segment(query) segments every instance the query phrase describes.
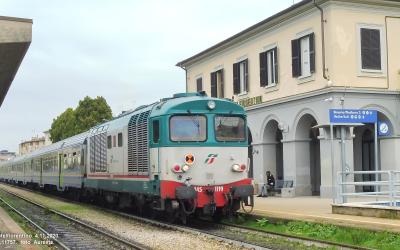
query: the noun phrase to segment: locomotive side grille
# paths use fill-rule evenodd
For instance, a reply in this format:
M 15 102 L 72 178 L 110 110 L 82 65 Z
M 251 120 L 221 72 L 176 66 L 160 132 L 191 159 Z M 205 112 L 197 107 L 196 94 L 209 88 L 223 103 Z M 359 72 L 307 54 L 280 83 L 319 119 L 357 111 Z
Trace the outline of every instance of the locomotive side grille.
M 148 118 L 151 111 L 147 111 L 135 115 L 131 117 L 128 127 L 128 172 L 133 174 L 144 175 L 148 174 L 149 157 L 148 146 Z
M 107 170 L 106 148 L 106 143 L 107 137 L 106 133 L 100 133 L 102 134 L 97 134 L 92 136 L 89 141 L 90 147 L 90 171 L 93 172 L 106 172 Z

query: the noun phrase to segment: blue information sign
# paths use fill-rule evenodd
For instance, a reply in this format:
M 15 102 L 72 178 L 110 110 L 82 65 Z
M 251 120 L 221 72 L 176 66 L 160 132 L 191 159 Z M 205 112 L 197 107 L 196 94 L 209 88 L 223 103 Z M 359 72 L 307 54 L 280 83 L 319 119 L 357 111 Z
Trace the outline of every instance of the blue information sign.
M 380 121 L 379 123 L 378 121 L 378 135 L 381 136 L 389 136 L 390 134 L 390 130 L 389 125 L 388 123 L 384 121 Z
M 359 109 L 331 109 L 329 110 L 330 122 L 333 123 L 376 123 L 377 121 L 377 111 L 375 110 Z

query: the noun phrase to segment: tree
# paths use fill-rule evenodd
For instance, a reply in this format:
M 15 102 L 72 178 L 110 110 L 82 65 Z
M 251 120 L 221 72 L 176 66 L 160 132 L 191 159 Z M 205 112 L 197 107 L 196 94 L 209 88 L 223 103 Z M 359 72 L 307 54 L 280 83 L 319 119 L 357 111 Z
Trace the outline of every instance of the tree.
M 104 97 L 97 97 L 93 99 L 87 96 L 84 99 L 79 101 L 78 107 L 74 110 L 71 108 L 69 108 L 56 118 L 53 122 L 51 126 L 50 133 L 51 139 L 53 143 L 64 139 L 83 132 L 88 130 L 96 125 L 112 118 L 112 112 Z
M 92 127 L 100 123 L 112 119 L 112 113 L 111 109 L 103 97 L 98 97 L 94 99 L 87 96 L 83 100 L 79 101 L 79 105 L 75 111 L 76 129 L 77 133 L 80 133 L 86 131 Z
M 75 122 L 74 111 L 72 108 L 68 108 L 60 115 L 55 119 L 53 119 L 53 122 L 51 126 L 50 133 L 51 138 L 52 142 L 56 142 L 62 140 L 71 136 L 75 135 Z

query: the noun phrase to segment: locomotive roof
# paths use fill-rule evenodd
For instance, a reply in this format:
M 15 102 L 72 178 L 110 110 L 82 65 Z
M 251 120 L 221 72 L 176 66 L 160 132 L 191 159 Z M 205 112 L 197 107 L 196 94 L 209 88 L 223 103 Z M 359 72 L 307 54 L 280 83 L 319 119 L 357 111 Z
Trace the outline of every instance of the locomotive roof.
M 126 112 L 111 120 L 98 125 L 89 131 L 89 136 L 93 134 L 97 134 L 99 129 L 100 131 L 104 130 L 111 131 L 115 129 L 119 129 L 122 127 L 127 126 L 132 116 L 149 111 L 150 111 L 149 117 L 153 117 L 176 113 L 183 113 L 187 114 L 188 110 L 194 113 L 203 113 L 208 110 L 207 107 L 207 102 L 211 100 L 216 101 L 216 108 L 212 111 L 217 111 L 220 113 L 244 114 L 244 108 L 230 100 L 226 99 L 221 99 L 208 97 L 205 93 L 179 93 L 170 98 L 165 98 L 157 102 L 147 105 L 141 106 L 131 111 Z
M 207 105 L 208 101 L 212 100 L 216 103 L 216 107 L 212 110 L 215 112 L 217 111 L 221 113 L 242 114 L 245 113 L 244 108 L 232 101 L 227 99 L 221 99 L 209 97 L 203 94 L 199 93 L 187 93 L 185 94 L 176 94 L 173 98 L 162 100 L 154 106 L 150 117 L 160 116 L 163 115 L 177 113 L 203 113 L 208 110 Z
M 216 107 L 212 111 L 214 112 L 230 114 L 245 114 L 244 108 L 232 101 L 227 99 L 221 99 L 209 97 L 203 92 L 197 93 L 182 93 L 176 94 L 171 98 L 166 98 L 162 99 L 158 102 L 138 107 L 134 110 L 126 112 L 119 116 L 111 120 L 98 125 L 85 132 L 50 145 L 37 150 L 27 155 L 17 157 L 0 165 L 23 161 L 32 157 L 35 157 L 54 152 L 65 148 L 82 145 L 87 137 L 96 134 L 121 128 L 122 127 L 127 126 L 132 116 L 145 112 L 150 111 L 149 117 L 153 117 L 177 113 L 183 114 L 194 113 L 203 113 L 208 110 L 207 105 L 208 101 L 212 100 L 216 103 Z

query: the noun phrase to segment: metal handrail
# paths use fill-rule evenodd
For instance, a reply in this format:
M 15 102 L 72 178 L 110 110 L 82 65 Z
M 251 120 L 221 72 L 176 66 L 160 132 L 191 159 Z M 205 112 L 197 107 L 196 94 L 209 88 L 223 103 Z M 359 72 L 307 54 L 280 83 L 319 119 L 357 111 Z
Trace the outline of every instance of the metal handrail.
M 384 171 L 337 171 L 337 198 L 334 203 L 345 203 L 348 197 L 387 197 L 389 200 L 389 206 L 396 206 L 396 199 L 400 198 L 400 190 L 396 190 L 400 185 L 400 179 L 397 177 L 400 176 L 400 171 L 390 171 L 392 170 Z M 354 186 L 354 188 L 358 186 L 364 187 L 365 186 L 374 186 L 376 190 L 365 192 L 345 192 L 346 187 L 350 186 Z M 355 175 L 375 175 L 376 180 L 370 181 L 355 181 L 354 178 Z M 353 175 L 353 181 L 344 181 L 352 175 Z M 386 191 L 381 191 L 381 187 L 385 187 Z

